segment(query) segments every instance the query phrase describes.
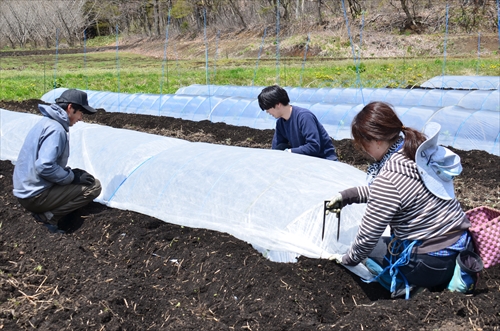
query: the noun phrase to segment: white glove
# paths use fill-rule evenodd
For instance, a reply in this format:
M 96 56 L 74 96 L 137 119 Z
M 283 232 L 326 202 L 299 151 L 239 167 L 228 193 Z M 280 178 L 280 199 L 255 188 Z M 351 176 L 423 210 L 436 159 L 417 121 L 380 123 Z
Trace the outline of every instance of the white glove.
M 328 257 L 328 259 L 336 262 L 340 264 L 342 264 L 342 255 L 340 254 L 332 254 L 332 255 Z
M 343 199 L 341 194 L 339 193 L 338 193 L 327 203 L 326 207 L 329 209 L 326 212 L 326 214 L 333 213 L 339 213 L 342 208 L 342 203 Z

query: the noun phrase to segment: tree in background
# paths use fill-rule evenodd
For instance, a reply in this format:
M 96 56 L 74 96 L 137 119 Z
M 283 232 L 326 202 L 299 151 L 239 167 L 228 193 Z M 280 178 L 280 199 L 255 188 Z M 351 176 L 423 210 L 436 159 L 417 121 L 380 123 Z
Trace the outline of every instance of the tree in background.
M 47 47 L 54 42 L 58 31 L 62 37 L 70 46 L 74 46 L 82 37 L 82 33 L 88 21 L 84 11 L 84 7 L 87 2 L 86 0 L 68 0 L 64 1 L 0 1 L 0 16 L 2 20 L 0 27 L 0 35 L 5 36 L 10 43 L 12 48 L 21 47 L 25 47 L 28 43 L 32 43 L 36 46 L 43 43 Z
M 99 0 L 0 0 L 0 46 L 7 43 L 11 48 L 43 45 L 47 47 L 55 46 L 56 36 L 70 46 L 81 44 L 84 30 L 89 38 L 104 35 L 113 35 L 118 31 L 122 35 L 132 35 L 159 38 L 163 37 L 170 17 L 171 26 L 169 30 L 172 36 L 188 34 L 192 36 L 203 34 L 205 27 L 212 35 L 221 31 L 240 31 L 244 30 L 260 32 L 266 27 L 275 26 L 279 21 L 279 34 L 284 34 L 327 29 L 336 30 L 345 28 L 344 9 L 351 17 L 350 25 L 359 26 L 361 13 L 365 13 L 367 17 L 367 29 L 376 21 L 384 18 L 387 26 L 378 28 L 389 32 L 396 28 L 405 33 L 422 33 L 428 25 L 433 27 L 434 31 L 443 30 L 446 4 L 450 5 L 450 32 L 452 28 L 470 33 L 480 28 L 488 28 L 497 29 L 496 0 L 312 0 Z

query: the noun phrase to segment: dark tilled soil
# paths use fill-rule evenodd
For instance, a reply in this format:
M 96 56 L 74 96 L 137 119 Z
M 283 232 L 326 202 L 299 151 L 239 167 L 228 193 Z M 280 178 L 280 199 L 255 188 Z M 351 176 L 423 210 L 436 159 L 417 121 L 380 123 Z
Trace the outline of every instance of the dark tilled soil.
M 114 209 L 93 202 L 70 216 L 72 223 L 60 224 L 69 231 L 64 235 L 51 234 L 38 224 L 20 206 L 12 194 L 12 163 L 0 160 L 0 329 L 9 330 L 307 330 L 500 330 L 500 266 L 483 270 L 475 296 L 466 296 L 460 293 L 423 291 L 408 301 L 400 299 L 392 300 L 381 286 L 375 283 L 365 284 L 343 267 L 327 260 L 301 258 L 294 264 L 276 263 L 266 260 L 248 244 L 227 234 L 201 229 L 193 229 L 170 224 L 142 214 Z M 192 122 L 173 118 L 100 112 L 86 121 L 196 141 L 269 149 L 273 130 L 257 130 L 204 121 Z M 456 183 L 457 197 L 466 210 L 483 205 L 499 208 L 499 157 L 480 151 L 456 151 L 462 158 L 464 170 Z M 350 140 L 335 141 L 342 161 L 362 169 L 366 168 L 367 160 L 353 149 Z M 35 113 L 39 100 L 29 100 L 20 103 L 0 102 L 0 108 Z

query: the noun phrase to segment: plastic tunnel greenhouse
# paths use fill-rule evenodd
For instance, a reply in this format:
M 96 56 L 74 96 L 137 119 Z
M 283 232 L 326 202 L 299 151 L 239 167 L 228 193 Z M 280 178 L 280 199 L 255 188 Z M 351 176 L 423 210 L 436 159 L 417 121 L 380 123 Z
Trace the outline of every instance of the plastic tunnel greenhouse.
M 500 111 L 500 95 L 498 90 L 476 90 L 472 91 L 462 90 L 417 89 L 367 88 L 312 88 L 284 87 L 288 94 L 292 104 L 297 102 L 333 104 L 366 104 L 372 101 L 381 101 L 389 103 L 394 106 L 420 106 L 443 107 L 456 105 L 466 108 L 482 110 Z M 237 97 L 242 97 L 256 99 L 263 87 L 201 85 L 192 85 L 178 89 L 175 95 L 195 95 Z
M 494 155 L 500 155 L 500 97 L 499 90 L 481 90 L 397 89 L 382 88 L 377 89 L 329 88 L 288 88 L 292 105 L 302 106 L 311 110 L 316 115 L 331 137 L 337 140 L 350 138 L 350 125 L 353 118 L 365 104 L 371 101 L 384 101 L 392 104 L 405 125 L 422 131 L 425 124 L 431 121 L 440 123 L 442 127 L 440 140 L 441 144 L 463 150 L 477 149 L 486 151 Z M 275 129 L 275 119 L 260 109 L 256 97 L 263 87 L 250 87 L 194 85 L 178 90 L 182 93 L 164 95 L 142 94 L 131 94 L 96 91 L 87 91 L 90 104 L 96 108 L 101 108 L 109 112 L 119 112 L 173 117 L 196 121 L 206 120 L 259 129 Z M 66 89 L 58 88 L 45 94 L 41 99 L 46 102 L 53 102 Z
M 441 88 L 464 89 L 470 89 L 489 90 L 494 89 L 498 90 L 500 87 L 500 76 L 436 76 L 425 82 L 420 86 L 427 88 Z
M 170 223 L 225 232 L 249 243 L 272 261 L 294 262 L 299 255 L 315 258 L 326 258 L 333 254 L 344 254 L 354 238 L 364 210 L 364 205 L 352 205 L 343 209 L 339 240 L 337 241 L 337 219 L 334 214 L 327 217 L 324 240 L 322 240 L 323 212 L 323 201 L 341 190 L 358 185 L 364 185 L 366 174 L 347 164 L 273 150 L 257 149 L 192 142 L 134 131 L 78 122 L 70 130 L 70 157 L 68 166 L 86 169 L 100 179 L 103 189 L 96 201 L 112 207 L 147 214 Z M 41 116 L 0 109 L 2 146 L 0 153 L 0 159 L 15 162 L 25 137 L 32 126 L 39 120 Z M 363 277 L 370 277 L 363 265 L 348 269 Z

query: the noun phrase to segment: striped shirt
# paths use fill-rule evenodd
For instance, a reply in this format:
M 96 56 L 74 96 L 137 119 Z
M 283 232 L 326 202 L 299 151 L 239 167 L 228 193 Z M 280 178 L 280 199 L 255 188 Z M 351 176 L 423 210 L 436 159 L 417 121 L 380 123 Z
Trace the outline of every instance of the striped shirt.
M 430 239 L 437 238 L 458 229 L 464 229 L 468 227 L 468 221 L 457 199 L 443 200 L 433 195 L 425 186 L 418 173 L 416 163 L 404 156 L 400 151 L 393 154 L 383 167 L 371 185 L 352 188 L 342 192 L 343 199 L 349 203 L 367 203 L 367 207 L 355 239 L 347 253 L 347 264 L 351 265 L 359 263 L 371 253 L 385 229 L 389 225 L 393 234 L 399 239 L 420 240 L 424 242 Z

